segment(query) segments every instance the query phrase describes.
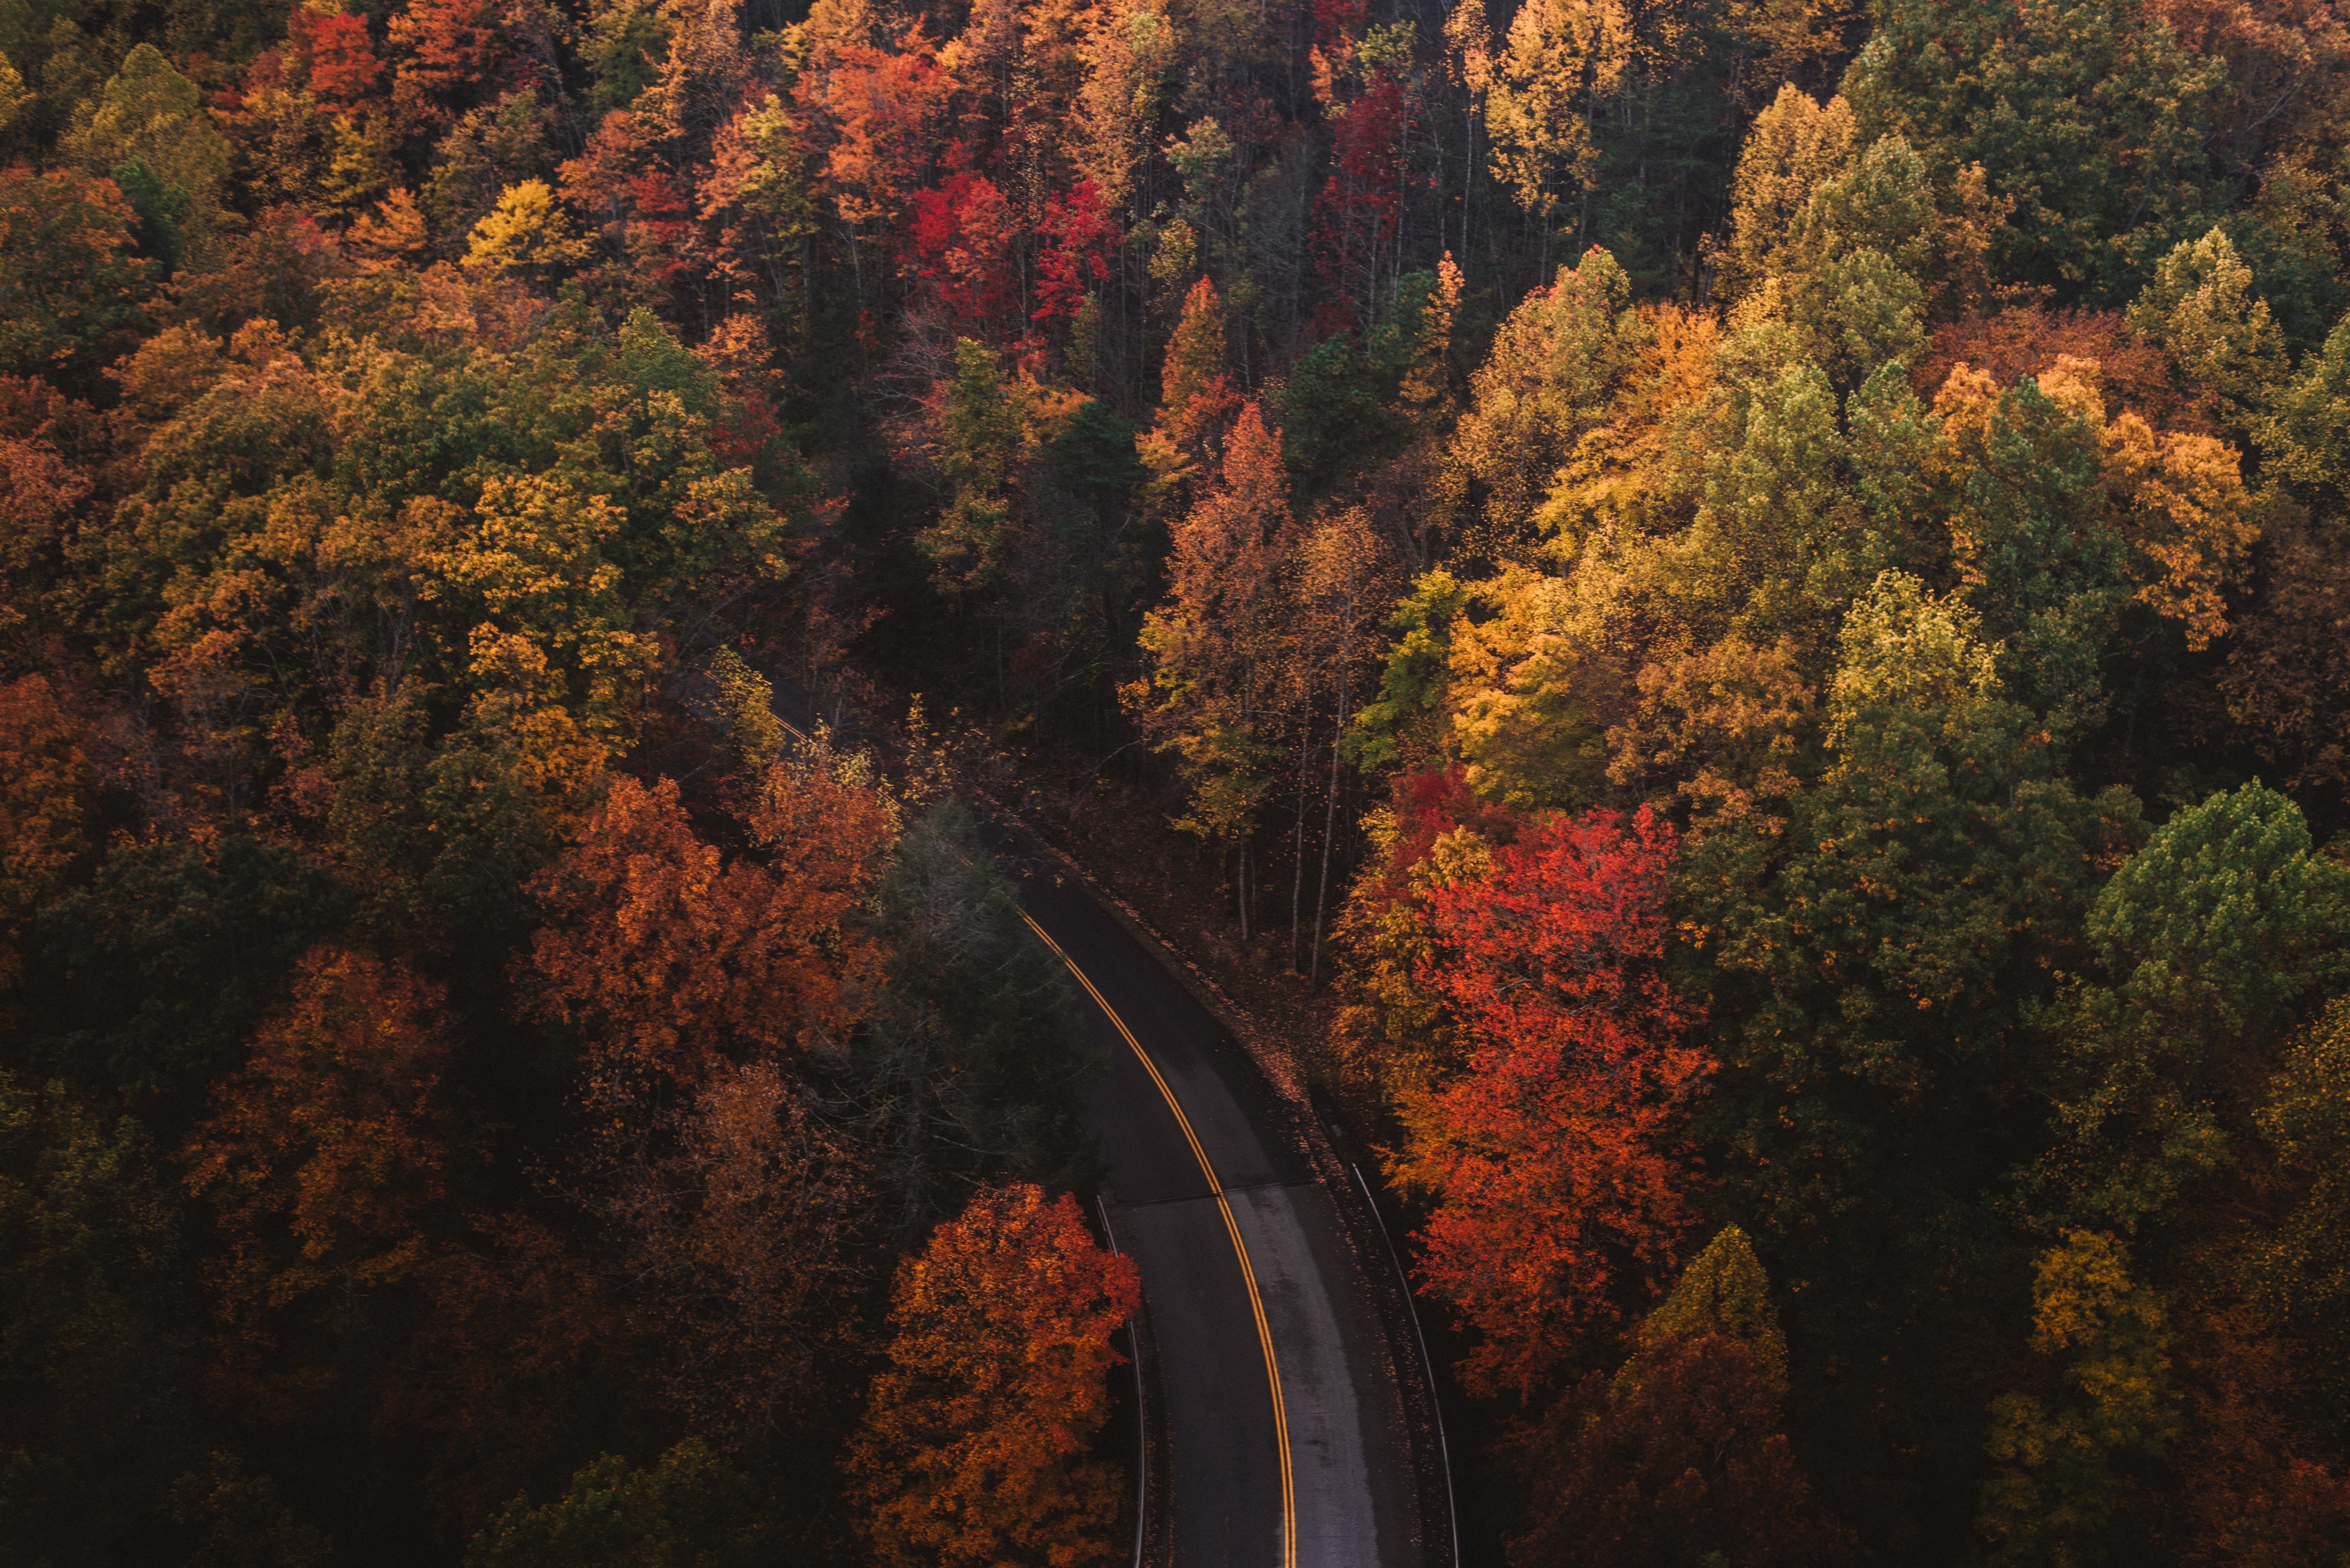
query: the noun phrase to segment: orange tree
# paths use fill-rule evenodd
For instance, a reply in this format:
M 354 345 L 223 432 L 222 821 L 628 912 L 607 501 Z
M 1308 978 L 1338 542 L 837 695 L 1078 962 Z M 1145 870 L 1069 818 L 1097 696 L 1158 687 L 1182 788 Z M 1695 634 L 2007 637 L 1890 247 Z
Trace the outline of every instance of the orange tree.
M 889 1318 L 896 1333 L 849 1459 L 878 1562 L 908 1568 L 1080 1563 L 1107 1554 L 1119 1501 L 1110 1468 L 1085 1456 L 1108 1414 L 1107 1371 L 1120 1360 L 1108 1335 L 1140 1306 L 1139 1277 L 1130 1261 L 1096 1247 L 1071 1197 L 1048 1199 L 1040 1187 L 1022 1183 L 978 1194 L 959 1217 L 938 1227 L 925 1251 L 899 1266 Z

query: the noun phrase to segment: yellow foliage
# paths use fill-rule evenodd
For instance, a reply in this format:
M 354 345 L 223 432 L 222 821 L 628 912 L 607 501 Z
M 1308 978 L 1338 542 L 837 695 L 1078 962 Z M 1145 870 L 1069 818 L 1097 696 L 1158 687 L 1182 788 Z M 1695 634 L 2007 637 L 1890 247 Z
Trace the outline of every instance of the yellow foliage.
M 1573 558 L 1600 521 L 1629 518 L 1665 489 L 1660 472 L 1673 456 L 1669 440 L 1701 410 L 1715 389 L 1721 324 L 1715 316 L 1670 303 L 1637 307 L 1646 330 L 1606 421 L 1584 431 L 1556 472 L 1547 495 L 1532 517 L 1556 558 Z
M 1083 50 L 1087 71 L 1076 105 L 1076 119 L 1083 131 L 1072 143 L 1073 154 L 1084 174 L 1095 181 L 1107 205 L 1120 206 L 1133 192 L 1136 171 L 1147 150 L 1176 52 L 1175 28 L 1155 0 L 1114 0 L 1101 7 Z
M 33 101 L 36 95 L 26 88 L 23 77 L 4 54 L 0 54 L 0 134 L 5 134 L 21 115 L 26 105 Z
M 1787 1387 L 1787 1344 L 1769 1296 L 1767 1277 L 1744 1231 L 1735 1224 L 1726 1226 L 1685 1269 L 1669 1295 L 1642 1324 L 1638 1334 L 1644 1353 L 1675 1341 L 1711 1333 L 1740 1342 L 1750 1350 L 1755 1373 L 1774 1395 L 1783 1395 Z M 1615 1386 L 1619 1396 L 1638 1382 L 1638 1357 L 1620 1373 Z
M 493 211 L 477 223 L 470 236 L 466 267 L 489 274 L 535 275 L 585 260 L 590 247 L 573 234 L 568 219 L 546 181 L 529 180 L 504 189 Z
M 1791 83 L 1782 87 L 1775 100 L 1757 117 L 1738 161 L 1732 190 L 1732 239 L 1722 262 L 1720 292 L 1732 301 L 1753 290 L 1778 270 L 1782 253 L 1815 190 L 1847 171 L 1858 154 L 1854 114 L 1841 96 L 1823 106 Z
M 1587 187 L 1598 171 L 1599 153 L 1589 129 L 1588 105 L 1620 83 L 1633 57 L 1634 39 L 1629 14 L 1619 0 L 1526 0 L 1513 21 L 1501 53 L 1493 62 L 1485 110 L 1493 172 L 1513 193 L 1523 210 L 1544 219 L 1556 209 L 1563 192 Z
M 2035 1268 L 2033 1350 L 2043 1356 L 2069 1355 L 2061 1378 L 2073 1393 L 2054 1399 L 2012 1392 L 1994 1400 L 1987 1450 L 2002 1468 L 1983 1489 L 1979 1524 L 1994 1547 L 1991 1562 L 2014 1564 L 2097 1561 L 2099 1544 L 2137 1494 L 2137 1484 L 2115 1462 L 2126 1458 L 2162 1456 L 2178 1429 L 2178 1414 L 2168 1377 L 2168 1333 L 2159 1297 L 2131 1279 L 2127 1253 L 2112 1236 L 2075 1230 L 2042 1255 Z
M 1471 786 L 1481 796 L 1521 809 L 1580 807 L 1598 794 L 1606 764 L 1605 732 L 1622 708 L 1629 674 L 1612 638 L 1615 604 L 1592 591 L 1607 579 L 1599 570 L 1563 579 L 1513 566 L 1487 587 L 1497 615 L 1481 624 L 1465 618 L 1455 626 L 1451 657 L 1453 736 Z

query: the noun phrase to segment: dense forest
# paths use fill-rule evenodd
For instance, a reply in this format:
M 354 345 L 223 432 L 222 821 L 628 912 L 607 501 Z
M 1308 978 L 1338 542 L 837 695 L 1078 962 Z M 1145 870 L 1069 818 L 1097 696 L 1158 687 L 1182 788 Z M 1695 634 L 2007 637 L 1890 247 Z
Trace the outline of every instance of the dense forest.
M 2350 1548 L 2350 13 L 2296 0 L 0 0 L 0 1563 L 1075 1564 L 1120 1560 L 1132 1492 L 1100 1438 L 1136 1273 L 1087 1231 L 1088 1060 L 969 805 L 978 782 L 1106 803 L 1219 932 L 1209 964 L 1296 1002 L 1298 1067 L 1382 1155 L 1458 1397 L 1481 1413 L 1477 1538 L 1517 1567 L 1894 1563 L 2342 1565 Z

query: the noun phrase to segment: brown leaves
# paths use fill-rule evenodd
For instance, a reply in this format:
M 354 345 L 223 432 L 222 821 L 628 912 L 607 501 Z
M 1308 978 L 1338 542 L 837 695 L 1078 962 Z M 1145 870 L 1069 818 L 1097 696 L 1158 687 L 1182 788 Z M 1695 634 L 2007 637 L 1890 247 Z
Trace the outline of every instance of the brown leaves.
M 37 908 L 58 889 L 72 861 L 88 847 L 84 822 L 93 775 L 81 750 L 82 728 L 59 704 L 47 678 L 35 674 L 0 685 L 0 993 L 12 987 L 21 969 L 15 943 Z
M 2272 541 L 2262 593 L 2238 624 L 2236 641 L 2220 681 L 2231 718 L 2251 732 L 2255 748 L 2265 760 L 2287 770 L 2287 784 L 2296 788 L 2350 784 L 2350 556 L 2336 531 L 2315 528 L 2290 508 Z
M 785 1408 L 806 1401 L 824 1380 L 816 1357 L 854 1319 L 845 1309 L 861 1271 L 850 1246 L 866 1205 L 858 1152 L 810 1117 L 774 1063 L 761 1063 L 719 1071 L 682 1109 L 660 1118 L 648 1145 L 625 1153 L 598 1177 L 589 1205 L 619 1241 L 621 1277 L 664 1353 L 659 1381 L 699 1432 L 736 1449 L 766 1435 Z
M 182 1153 L 188 1188 L 212 1200 L 227 1252 L 210 1267 L 224 1317 L 251 1351 L 315 1328 L 335 1342 L 366 1333 L 368 1295 L 410 1278 L 428 1254 L 428 1222 L 446 1200 L 460 1131 L 440 1083 L 449 1044 L 442 992 L 401 966 L 361 952 L 320 947 L 304 958 L 288 1003 L 264 1023 L 244 1069 L 214 1085 L 210 1116 L 194 1129 Z M 291 1382 L 309 1386 L 330 1374 L 297 1355 Z M 232 1361 L 253 1373 L 233 1348 Z

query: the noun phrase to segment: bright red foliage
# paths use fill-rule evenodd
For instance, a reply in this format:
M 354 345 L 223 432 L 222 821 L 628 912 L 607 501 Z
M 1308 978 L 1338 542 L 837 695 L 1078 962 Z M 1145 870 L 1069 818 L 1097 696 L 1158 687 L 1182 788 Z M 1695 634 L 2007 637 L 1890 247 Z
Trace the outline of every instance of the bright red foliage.
M 669 175 L 658 170 L 632 177 L 627 187 L 633 215 L 628 230 L 631 254 L 639 259 L 646 273 L 657 281 L 669 284 L 689 276 L 695 270 L 686 255 L 692 240 L 690 205 Z
M 1334 170 L 1315 204 L 1314 240 L 1317 270 L 1336 298 L 1340 320 L 1358 316 L 1373 296 L 1379 258 L 1394 238 L 1401 195 L 1401 140 L 1405 124 L 1403 84 L 1383 70 L 1337 120 L 1333 149 Z
M 1075 317 L 1090 288 L 1109 280 L 1108 257 L 1122 240 L 1095 181 L 1083 180 L 1070 192 L 1050 197 L 1037 234 L 1052 243 L 1041 252 L 1037 264 L 1037 306 L 1032 318 L 1038 321 Z
M 1705 1051 L 1687 1042 L 1698 1014 L 1673 993 L 1659 969 L 1667 933 L 1664 901 L 1676 835 L 1644 808 L 1629 819 L 1608 810 L 1531 823 L 1514 844 L 1495 850 L 1490 874 L 1435 888 L 1424 911 L 1433 947 L 1414 980 L 1457 1012 L 1475 1044 L 1468 1072 L 1410 1105 L 1399 1175 L 1439 1201 L 1422 1234 L 1421 1277 L 1453 1302 L 1484 1338 L 1464 1369 L 1474 1386 L 1532 1393 L 1574 1353 L 1579 1334 L 1615 1317 L 1627 1287 L 1652 1290 L 1669 1272 L 1690 1214 L 1686 1108 L 1711 1070 Z
M 1480 801 L 1468 783 L 1465 766 L 1455 763 L 1441 769 L 1397 775 L 1391 782 L 1391 806 L 1399 832 L 1382 865 L 1378 888 L 1384 902 L 1398 902 L 1409 896 L 1410 871 L 1426 858 L 1438 837 L 1465 825 L 1474 829 L 1486 843 L 1506 843 L 1515 837 L 1518 818 L 1507 808 Z
M 919 192 L 912 200 L 907 244 L 909 264 L 923 283 L 935 289 L 950 317 L 959 324 L 983 325 L 999 332 L 1017 313 L 1016 247 L 1023 230 L 1019 215 L 997 186 L 983 175 L 963 171 L 948 176 L 938 187 Z
M 288 21 L 288 51 L 305 72 L 311 92 L 321 104 L 338 109 L 352 109 L 372 96 L 383 65 L 374 53 L 365 16 L 334 12 L 321 12 L 304 5 L 294 10 Z

